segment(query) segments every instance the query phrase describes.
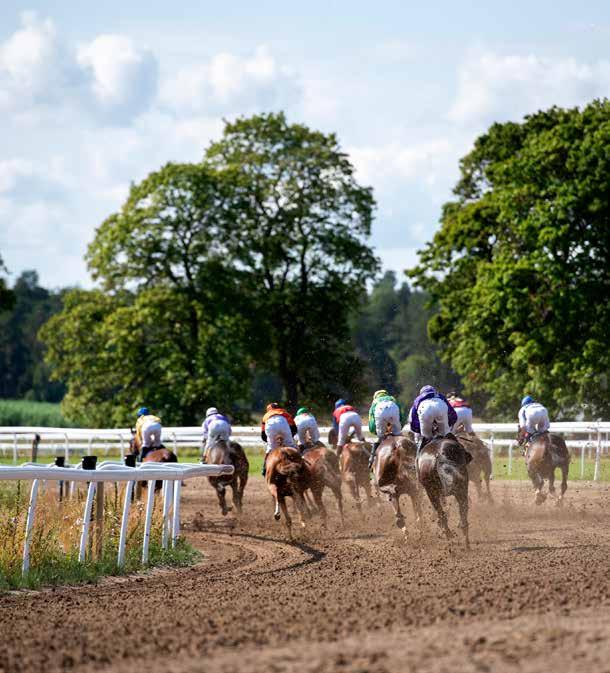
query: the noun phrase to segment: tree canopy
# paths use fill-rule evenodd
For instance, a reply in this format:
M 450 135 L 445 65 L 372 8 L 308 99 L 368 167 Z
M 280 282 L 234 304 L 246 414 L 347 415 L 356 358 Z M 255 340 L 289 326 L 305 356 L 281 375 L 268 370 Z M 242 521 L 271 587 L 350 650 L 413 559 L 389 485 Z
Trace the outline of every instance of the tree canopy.
M 525 392 L 539 398 L 557 418 L 584 412 L 588 418 L 610 412 L 609 371 L 610 278 L 608 265 L 610 241 L 610 102 L 597 100 L 581 110 L 552 109 L 526 117 L 522 123 L 495 124 L 475 142 L 474 149 L 461 161 L 461 177 L 454 191 L 456 198 L 443 207 L 440 229 L 420 255 L 420 264 L 408 273 L 429 294 L 440 310 L 429 322 L 430 335 L 441 345 L 444 357 L 464 379 L 467 391 L 488 394 L 490 411 L 511 416 Z

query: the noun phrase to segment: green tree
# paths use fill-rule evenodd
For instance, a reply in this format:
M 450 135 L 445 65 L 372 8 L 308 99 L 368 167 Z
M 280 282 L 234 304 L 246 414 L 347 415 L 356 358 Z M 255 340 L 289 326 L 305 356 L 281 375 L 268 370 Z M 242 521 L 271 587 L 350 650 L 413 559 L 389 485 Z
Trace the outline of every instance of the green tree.
M 240 273 L 226 266 L 219 225 L 223 204 L 218 177 L 203 165 L 169 164 L 132 187 L 123 209 L 109 217 L 98 229 L 87 255 L 90 270 L 103 289 L 98 291 L 69 293 L 64 310 L 47 325 L 41 335 L 48 347 L 47 358 L 58 378 L 64 378 L 69 385 L 63 408 L 69 419 L 92 423 L 124 423 L 132 420 L 135 409 L 143 403 L 163 414 L 167 423 L 193 423 L 199 420 L 206 405 L 213 404 L 233 411 L 239 417 L 241 403 L 246 405 L 250 378 L 248 343 L 257 341 L 248 325 L 247 305 L 242 299 Z
M 0 313 L 1 313 L 12 308 L 15 301 L 14 294 L 10 291 L 4 278 L 0 276 Z M 0 255 L 0 274 L 8 272 Z
M 455 189 L 456 198 L 444 206 L 440 230 L 421 253 L 419 265 L 409 273 L 428 292 L 441 310 L 431 319 L 429 327 L 432 338 L 442 345 L 444 356 L 463 378 L 468 390 L 490 395 L 489 409 L 512 418 L 522 393 L 530 393 L 545 403 L 556 417 L 584 413 L 588 418 L 610 412 L 608 330 L 610 322 L 610 280 L 608 262 L 610 250 L 610 102 L 596 101 L 579 111 L 554 108 L 525 118 L 522 123 L 494 124 L 461 162 L 461 178 Z
M 62 383 L 50 381 L 49 367 L 43 361 L 43 346 L 36 336 L 40 326 L 61 309 L 61 292 L 50 291 L 40 286 L 37 272 L 29 270 L 24 272 L 19 276 L 10 292 L 13 304 L 10 311 L 6 311 L 0 315 L 0 398 L 24 398 L 54 402 L 62 399 L 65 389 Z
M 260 328 L 269 342 L 268 355 L 280 377 L 288 403 L 296 407 L 300 393 L 306 391 L 311 398 L 326 398 L 359 386 L 359 362 L 354 357 L 349 335 L 348 318 L 367 282 L 377 272 L 378 262 L 367 242 L 374 209 L 372 190 L 356 183 L 353 167 L 334 134 L 326 135 L 298 124 L 289 124 L 282 113 L 259 115 L 227 124 L 222 139 L 206 150 L 204 163 L 215 168 L 222 176 L 226 210 L 224 239 L 230 259 L 249 275 Z

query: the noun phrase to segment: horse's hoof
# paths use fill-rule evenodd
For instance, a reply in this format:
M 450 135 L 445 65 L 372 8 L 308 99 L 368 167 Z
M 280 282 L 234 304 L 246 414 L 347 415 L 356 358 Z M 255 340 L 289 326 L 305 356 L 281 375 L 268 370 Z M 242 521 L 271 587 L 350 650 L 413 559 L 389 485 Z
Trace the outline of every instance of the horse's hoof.
M 546 499 L 546 495 L 544 494 L 538 493 L 536 496 L 535 501 L 536 505 L 540 505 L 544 503 Z
M 397 516 L 396 519 L 396 526 L 400 529 L 405 529 L 406 525 L 404 516 Z
M 281 515 L 280 513 L 276 513 L 275 515 L 274 513 L 274 517 L 275 521 L 279 521 L 281 517 Z

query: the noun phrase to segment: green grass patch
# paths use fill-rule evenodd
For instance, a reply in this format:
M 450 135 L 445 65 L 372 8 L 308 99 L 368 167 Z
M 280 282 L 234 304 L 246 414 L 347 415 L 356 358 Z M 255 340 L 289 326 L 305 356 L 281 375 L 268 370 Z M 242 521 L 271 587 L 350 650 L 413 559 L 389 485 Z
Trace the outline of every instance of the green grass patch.
M 91 583 L 103 576 L 128 574 L 142 569 L 141 559 L 144 523 L 144 502 L 134 503 L 129 522 L 125 561 L 121 569 L 116 565 L 122 510 L 123 489 L 107 487 L 105 495 L 103 534 L 98 545 L 96 524 L 91 524 L 89 549 L 84 564 L 78 561 L 78 551 L 84 502 L 84 488 L 71 500 L 58 501 L 56 482 L 48 482 L 39 496 L 30 551 L 30 570 L 24 577 L 21 570 L 26 518 L 31 482 L 0 482 L 0 591 L 24 588 L 36 589 L 40 586 Z M 161 513 L 161 498 L 157 496 L 149 548 L 149 560 L 147 567 L 179 567 L 194 564 L 200 557 L 200 553 L 183 539 L 179 539 L 175 548 L 163 549 L 161 543 L 162 518 Z
M 53 403 L 24 400 L 20 400 L 0 399 L 0 426 L 36 426 L 59 427 L 71 427 L 70 423 L 62 416 L 59 403 Z
M 523 480 L 529 480 L 524 458 L 521 456 L 513 456 L 511 468 L 511 473 L 508 472 L 509 461 L 507 456 L 497 456 L 494 458 L 493 475 L 495 479 Z M 572 457 L 570 464 L 568 479 L 570 481 L 592 481 L 594 476 L 595 460 L 586 458 L 584 462 L 584 476 L 581 478 L 581 465 L 580 456 Z M 604 482 L 610 482 L 610 459 L 604 456 L 600 463 L 600 468 L 599 481 Z M 556 470 L 556 481 L 560 476 L 560 471 Z

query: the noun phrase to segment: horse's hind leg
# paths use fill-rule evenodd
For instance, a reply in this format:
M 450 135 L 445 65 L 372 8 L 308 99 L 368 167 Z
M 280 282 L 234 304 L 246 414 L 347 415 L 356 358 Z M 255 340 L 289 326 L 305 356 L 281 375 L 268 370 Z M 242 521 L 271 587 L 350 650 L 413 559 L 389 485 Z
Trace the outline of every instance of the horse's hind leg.
M 216 488 L 217 493 L 221 510 L 223 516 L 227 515 L 231 508 L 227 507 L 226 500 L 226 489 L 224 486 L 218 485 Z
M 406 533 L 406 524 L 405 519 L 400 507 L 400 492 L 396 491 L 390 495 L 390 500 L 394 509 L 395 513 L 395 522 L 397 527 Z
M 248 479 L 248 474 L 246 472 L 239 477 L 239 484 L 237 490 L 237 508 L 239 513 L 241 514 L 243 506 L 243 496 Z
M 563 464 L 560 466 L 562 477 L 560 491 L 560 496 L 558 502 L 558 506 L 563 506 L 563 499 L 568 486 L 567 482 L 568 476 L 568 465 Z
M 332 488 L 333 493 L 336 499 L 341 521 L 341 525 L 344 526 L 344 519 L 343 504 L 341 488 L 341 484 L 339 483 L 338 487 L 336 486 Z
M 468 496 L 467 489 L 462 489 L 456 497 L 458 503 L 460 519 L 460 527 L 464 536 L 466 547 L 470 549 L 469 533 L 468 510 L 469 509 L 468 502 Z
M 283 495 L 278 498 L 278 503 L 282 513 L 283 513 L 286 525 L 290 539 L 292 539 L 292 520 L 288 511 L 285 498 Z M 279 511 L 276 517 L 276 520 L 279 520 Z
M 530 472 L 530 478 L 536 492 L 535 497 L 535 503 L 538 505 L 542 504 L 546 499 L 546 495 L 542 492 L 544 481 L 542 477 L 539 473 L 535 472 Z
M 486 467 L 485 469 L 484 467 L 484 477 L 486 489 L 486 496 L 491 504 L 492 501 L 493 503 L 493 499 L 490 488 L 491 470 Z
M 438 522 L 447 539 L 451 539 L 453 537 L 453 533 L 449 530 L 447 516 L 442 506 L 441 502 L 440 493 L 438 489 L 431 487 L 426 487 L 426 488 L 430 501 L 438 516 Z
M 317 489 L 312 489 L 313 497 L 321 517 L 322 523 L 324 525 L 326 525 L 327 519 L 327 512 L 323 503 L 322 496 L 322 489 L 316 488 Z

